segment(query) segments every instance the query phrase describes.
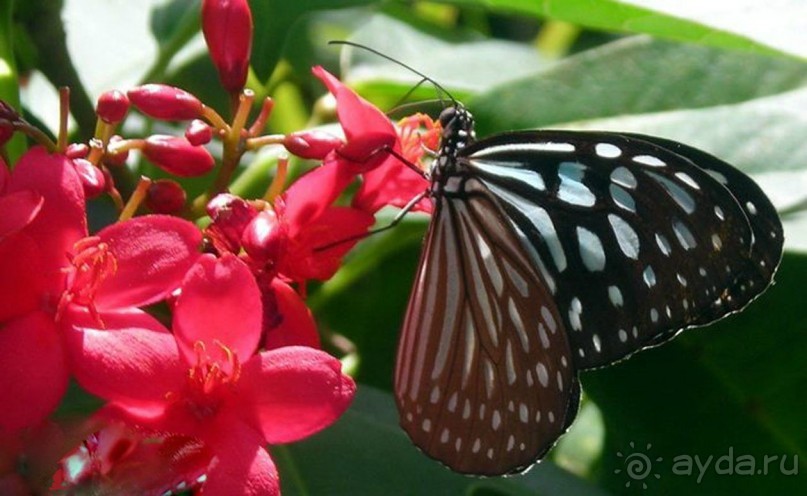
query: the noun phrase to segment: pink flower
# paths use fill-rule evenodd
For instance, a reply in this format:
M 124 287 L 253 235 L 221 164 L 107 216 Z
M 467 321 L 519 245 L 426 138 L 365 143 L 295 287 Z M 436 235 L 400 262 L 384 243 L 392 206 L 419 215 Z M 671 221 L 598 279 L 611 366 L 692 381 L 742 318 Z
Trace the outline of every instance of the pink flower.
M 142 314 L 140 325 L 130 326 L 123 321 L 110 322 L 113 332 L 100 332 L 88 327 L 77 327 L 68 339 L 80 342 L 84 354 L 76 359 L 76 377 L 87 390 L 109 400 L 122 418 L 153 431 L 168 432 L 200 440 L 213 455 L 203 488 L 204 494 L 279 494 L 278 472 L 263 445 L 292 442 L 304 438 L 330 425 L 346 410 L 355 392 L 355 383 L 342 373 L 339 361 L 322 352 L 308 347 L 286 347 L 259 352 L 262 312 L 261 294 L 248 267 L 234 256 L 225 254 L 219 260 L 207 254 L 189 271 L 175 306 L 172 335 L 150 316 Z
M 109 315 L 159 301 L 176 288 L 187 270 L 198 257 L 197 249 L 202 235 L 194 225 L 184 220 L 162 216 L 147 216 L 112 225 L 88 238 L 84 198 L 81 182 L 71 161 L 62 155 L 47 153 L 43 148 L 33 148 L 21 158 L 10 177 L 4 178 L 6 197 L 27 196 L 30 200 L 13 202 L 17 209 L 7 213 L 10 217 L 27 219 L 13 222 L 0 242 L 0 355 L 5 370 L 0 380 L 0 396 L 9 399 L 8 406 L 0 411 L 0 428 L 12 431 L 39 423 L 56 407 L 66 388 L 69 374 L 65 351 L 60 336 L 60 326 L 70 326 L 77 311 L 91 316 L 97 328 L 103 328 Z
M 326 165 L 313 170 L 298 179 L 275 203 L 277 221 L 271 232 L 279 238 L 271 241 L 283 248 L 275 251 L 273 262 L 278 273 L 293 281 L 304 281 L 309 279 L 328 280 L 338 269 L 343 257 L 374 222 L 372 215 L 357 208 L 334 206 L 333 203 L 341 192 L 337 169 Z
M 314 67 L 313 72 L 326 86 L 336 99 L 338 117 L 347 139 L 346 144 L 332 152 L 325 160 L 325 165 L 337 168 L 340 173 L 339 181 L 347 181 L 343 176 L 353 173 L 362 175 L 363 182 L 354 199 L 354 206 L 373 213 L 385 205 L 401 207 L 429 187 L 429 181 L 405 163 L 401 158 L 413 165 L 417 165 L 423 153 L 420 139 L 411 132 L 414 128 L 432 121 L 419 118 L 404 122 L 401 130 L 404 140 L 400 138 L 399 133 L 383 112 L 362 98 L 321 67 Z M 431 203 L 426 198 L 417 204 L 413 210 L 431 211 Z M 433 140 L 424 143 L 437 145 Z M 416 140 L 414 147 L 412 140 Z

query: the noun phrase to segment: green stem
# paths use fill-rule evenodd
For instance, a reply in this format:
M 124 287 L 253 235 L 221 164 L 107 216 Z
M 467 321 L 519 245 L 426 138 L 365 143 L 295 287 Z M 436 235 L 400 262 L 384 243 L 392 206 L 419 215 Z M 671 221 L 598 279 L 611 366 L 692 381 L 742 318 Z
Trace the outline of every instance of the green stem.
M 14 109 L 20 109 L 19 90 L 15 60 L 13 51 L 12 22 L 12 16 L 14 4 L 14 0 L 0 0 L 0 99 L 6 102 Z M 16 136 L 4 146 L 5 158 L 13 163 L 25 150 L 25 138 L 21 136 Z

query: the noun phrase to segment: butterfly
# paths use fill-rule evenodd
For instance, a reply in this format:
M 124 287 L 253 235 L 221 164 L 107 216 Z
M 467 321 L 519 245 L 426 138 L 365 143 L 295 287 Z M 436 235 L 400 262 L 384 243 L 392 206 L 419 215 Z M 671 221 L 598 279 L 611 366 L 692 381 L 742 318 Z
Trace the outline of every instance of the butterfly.
M 401 332 L 395 364 L 394 392 L 402 426 L 416 446 L 457 473 L 490 476 L 522 472 L 541 459 L 575 420 L 580 398 L 579 371 L 605 366 L 668 340 L 686 328 L 706 325 L 743 309 L 771 284 L 783 251 L 783 225 L 769 199 L 751 178 L 714 156 L 687 145 L 659 137 L 627 133 L 542 130 L 507 132 L 476 140 L 472 114 L 436 82 L 415 69 L 369 47 L 346 41 L 330 43 L 358 47 L 402 66 L 432 84 L 453 102 L 440 113 L 441 141 L 427 174 L 433 210 Z M 421 200 L 418 195 L 402 212 Z
M 428 175 L 434 208 L 400 336 L 394 378 L 395 395 L 403 429 L 421 450 L 457 472 L 489 476 L 521 472 L 542 458 L 575 419 L 580 395 L 578 371 L 609 365 L 640 350 L 663 343 L 685 328 L 708 324 L 740 310 L 769 286 L 782 256 L 783 230 L 775 209 L 760 188 L 747 176 L 719 159 L 695 148 L 662 138 L 624 133 L 541 130 L 509 132 L 475 140 L 472 115 L 458 102 L 441 112 L 442 140 Z

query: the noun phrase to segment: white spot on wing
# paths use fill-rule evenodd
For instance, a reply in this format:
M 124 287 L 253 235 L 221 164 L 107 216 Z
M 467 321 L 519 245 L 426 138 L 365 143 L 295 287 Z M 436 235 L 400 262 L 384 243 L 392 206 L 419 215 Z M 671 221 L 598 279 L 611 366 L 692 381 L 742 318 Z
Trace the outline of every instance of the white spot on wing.
M 638 155 L 631 158 L 634 162 L 653 167 L 663 167 L 667 164 L 655 156 L 648 155 Z
M 592 232 L 582 227 L 578 226 L 576 229 L 581 257 L 584 264 L 589 271 L 602 271 L 605 266 L 605 252 L 600 238 Z
M 695 200 L 690 194 L 674 182 L 665 177 L 647 170 L 648 175 L 662 186 L 673 200 L 688 214 L 692 214 L 695 210 Z
M 569 319 L 572 329 L 578 331 L 582 330 L 581 316 L 582 310 L 582 305 L 580 301 L 577 297 L 573 297 L 571 303 L 569 310 Z
M 623 253 L 629 258 L 637 260 L 639 255 L 639 238 L 636 232 L 625 220 L 618 216 L 613 214 L 608 214 L 608 220 L 613 230 L 620 248 Z
M 636 213 L 636 206 L 633 197 L 625 189 L 618 185 L 614 184 L 609 184 L 609 192 L 614 203 L 619 207 L 632 213 Z
M 569 204 L 578 206 L 589 207 L 593 206 L 596 202 L 596 197 L 588 187 L 583 182 L 586 166 L 577 162 L 563 162 L 559 165 L 558 172 L 560 182 L 557 195 L 558 199 Z
M 673 221 L 673 228 L 680 245 L 687 250 L 695 248 L 698 245 L 692 233 L 686 225 L 679 221 Z
M 616 184 L 623 186 L 630 189 L 634 189 L 637 185 L 637 181 L 635 177 L 631 171 L 624 166 L 620 166 L 613 170 L 610 176 L 611 181 Z
M 623 300 L 623 296 L 620 290 L 617 286 L 612 285 L 608 287 L 608 295 L 611 302 L 615 307 L 619 307 L 623 306 L 624 301 Z
M 570 143 L 556 142 L 534 142 L 532 143 L 511 143 L 486 147 L 474 153 L 470 158 L 479 158 L 502 153 L 527 152 L 574 152 L 576 149 L 574 145 Z
M 607 143 L 599 143 L 595 145 L 595 153 L 599 156 L 605 158 L 614 158 L 619 157 L 622 153 L 621 149 L 613 144 Z
M 665 256 L 669 256 L 671 253 L 671 246 L 669 242 L 665 236 L 659 233 L 656 233 L 655 237 L 658 246 L 661 251 Z
M 542 176 L 538 173 L 529 169 L 503 165 L 499 165 L 493 162 L 478 160 L 473 160 L 477 154 L 474 154 L 469 162 L 472 167 L 500 178 L 504 177 L 518 182 L 530 188 L 545 191 L 546 187 Z
M 547 306 L 541 306 L 541 315 L 543 319 L 546 323 L 549 328 L 551 333 L 554 334 L 557 330 L 557 324 L 553 315 Z
M 644 281 L 648 288 L 652 288 L 656 283 L 656 277 L 652 267 L 648 265 L 645 269 L 643 273 L 643 277 Z
M 548 371 L 543 363 L 539 362 L 536 366 L 536 373 L 539 381 L 543 387 L 548 387 Z
M 700 191 L 700 186 L 690 176 L 684 172 L 678 172 L 674 174 L 678 179 L 692 188 Z

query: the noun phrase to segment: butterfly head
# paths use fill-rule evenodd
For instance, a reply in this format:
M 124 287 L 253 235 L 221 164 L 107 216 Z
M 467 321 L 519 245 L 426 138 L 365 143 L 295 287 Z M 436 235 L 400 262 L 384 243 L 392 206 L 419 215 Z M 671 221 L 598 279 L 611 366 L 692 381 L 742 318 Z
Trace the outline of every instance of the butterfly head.
M 445 108 L 440 114 L 439 119 L 442 129 L 442 141 L 441 148 L 447 150 L 459 150 L 474 140 L 474 119 L 468 110 L 460 104 Z
M 442 129 L 441 142 L 436 161 L 433 163 L 431 173 L 432 178 L 439 178 L 443 172 L 451 172 L 456 165 L 459 151 L 474 141 L 474 120 L 471 114 L 460 103 L 442 110 L 438 119 Z

